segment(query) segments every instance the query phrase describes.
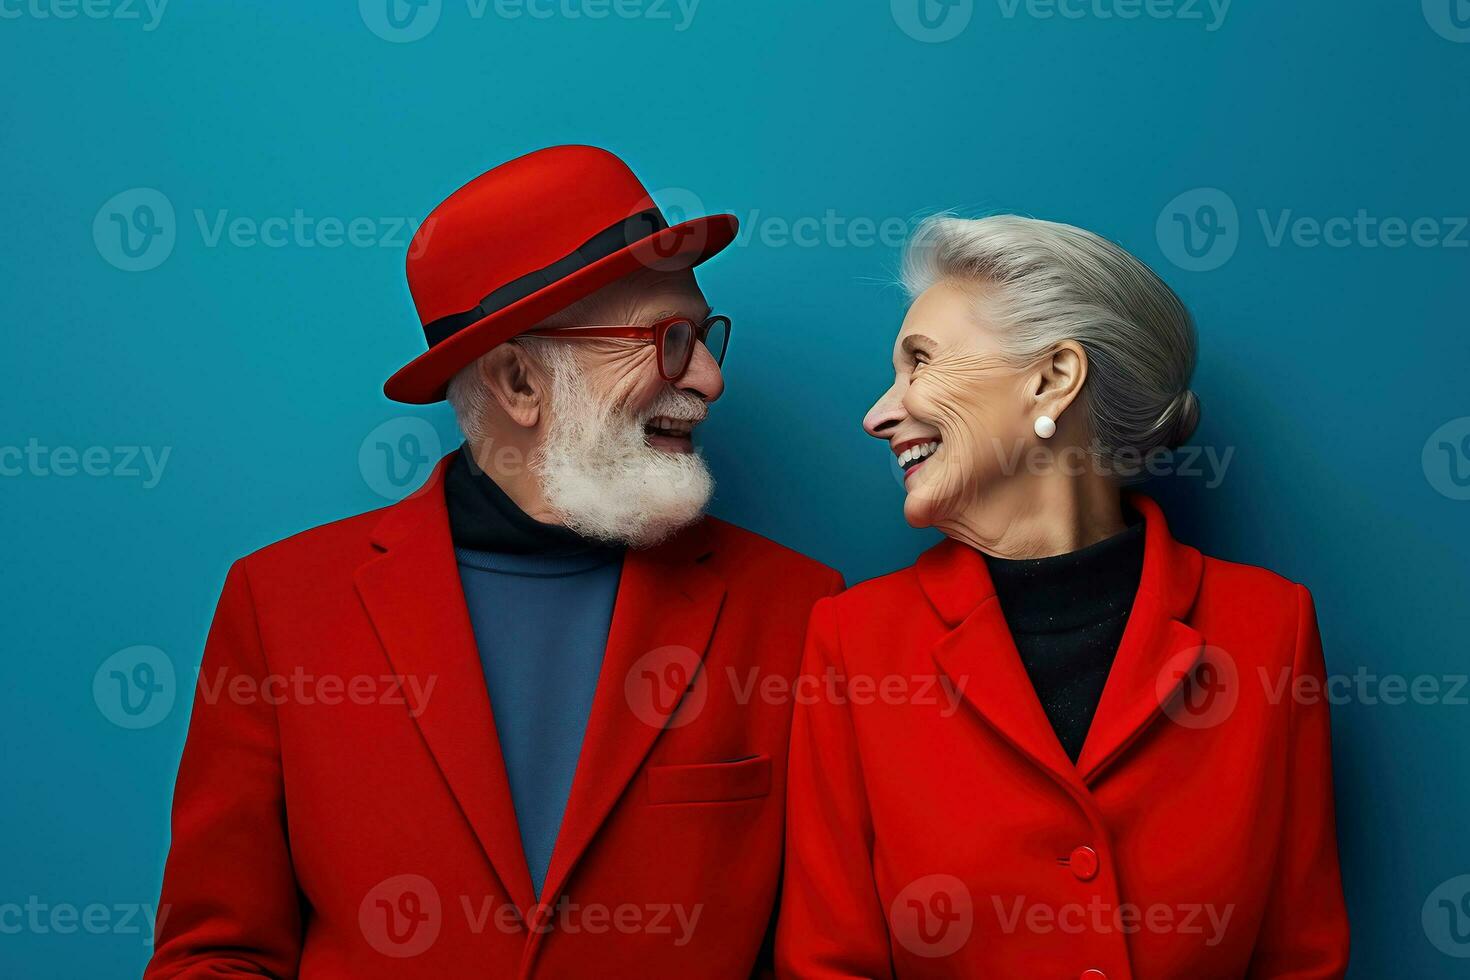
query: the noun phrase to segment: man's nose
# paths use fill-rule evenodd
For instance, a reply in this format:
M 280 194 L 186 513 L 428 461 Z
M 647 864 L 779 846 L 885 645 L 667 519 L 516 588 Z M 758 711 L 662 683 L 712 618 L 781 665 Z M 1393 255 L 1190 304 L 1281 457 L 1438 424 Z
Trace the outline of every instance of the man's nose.
M 863 428 L 869 435 L 883 439 L 888 439 L 892 429 L 906 417 L 897 385 L 893 385 L 871 408 L 863 419 Z
M 721 368 L 705 345 L 699 342 L 695 347 L 690 364 L 684 375 L 675 384 L 676 389 L 692 394 L 708 403 L 716 401 L 724 391 L 724 383 Z

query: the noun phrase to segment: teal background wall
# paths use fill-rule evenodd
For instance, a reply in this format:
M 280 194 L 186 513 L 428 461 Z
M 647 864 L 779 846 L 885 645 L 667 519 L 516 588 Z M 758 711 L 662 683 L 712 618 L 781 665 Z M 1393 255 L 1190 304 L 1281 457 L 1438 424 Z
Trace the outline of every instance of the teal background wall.
M 1117 240 L 1155 268 L 1183 295 L 1200 322 L 1203 424 L 1194 442 L 1229 463 L 1153 481 L 1180 535 L 1213 554 L 1272 567 L 1314 589 L 1332 673 L 1359 680 L 1333 712 L 1341 846 L 1355 938 L 1353 977 L 1463 977 L 1470 951 L 1468 654 L 1470 516 L 1470 232 L 1465 160 L 1470 149 L 1470 5 L 1463 0 L 1215 2 L 1188 0 L 855 0 L 815 3 L 714 0 L 463 0 L 279 2 L 0 0 L 0 310 L 0 600 L 4 782 L 0 795 L 0 975 L 21 977 L 132 976 L 142 969 L 167 841 L 167 810 L 204 632 L 228 563 L 273 539 L 401 496 L 457 438 L 446 408 L 406 409 L 383 400 L 380 382 L 422 347 L 401 271 L 411 226 L 456 186 L 498 162 L 545 144 L 590 141 L 624 154 L 670 211 L 733 210 L 745 223 L 742 239 L 701 274 L 713 302 L 736 319 L 726 393 L 702 439 L 721 486 L 713 510 L 865 578 L 909 562 L 933 537 L 907 529 L 885 452 L 859 432 L 860 415 L 888 382 L 888 351 L 905 304 L 892 283 L 903 229 L 933 209 L 1010 210 L 1079 224 Z M 152 667 L 154 700 L 122 704 L 111 673 Z M 1433 682 L 1436 695 L 1395 704 L 1393 678 Z

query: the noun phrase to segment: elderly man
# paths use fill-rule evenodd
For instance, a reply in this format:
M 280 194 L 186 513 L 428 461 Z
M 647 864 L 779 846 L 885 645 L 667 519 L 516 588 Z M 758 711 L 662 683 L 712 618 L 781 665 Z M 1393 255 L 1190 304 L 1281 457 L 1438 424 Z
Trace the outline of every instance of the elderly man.
M 156 950 L 147 976 L 457 977 L 746 977 L 758 966 L 779 881 L 790 695 L 810 606 L 842 586 L 836 572 L 751 533 L 702 515 L 713 484 L 690 436 L 724 388 L 720 367 L 730 322 L 712 314 L 691 270 L 733 240 L 736 220 L 727 214 L 668 226 L 630 170 L 605 150 L 570 145 L 536 152 L 491 170 L 455 193 L 425 221 L 409 252 L 408 279 L 430 348 L 387 382 L 386 393 L 408 403 L 450 399 L 467 439 L 420 491 L 392 507 L 305 532 L 238 561 L 228 575 L 209 639 L 178 781 Z

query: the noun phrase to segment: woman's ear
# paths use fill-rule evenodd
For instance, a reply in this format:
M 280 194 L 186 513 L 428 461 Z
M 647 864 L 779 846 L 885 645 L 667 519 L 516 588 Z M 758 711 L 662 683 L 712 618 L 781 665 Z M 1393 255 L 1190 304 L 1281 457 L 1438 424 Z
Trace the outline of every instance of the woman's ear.
M 1034 375 L 1032 391 L 1037 413 L 1046 415 L 1058 423 L 1063 414 L 1081 392 L 1087 375 L 1088 365 L 1085 349 L 1075 341 L 1064 341 L 1042 360 Z
M 513 423 L 526 428 L 535 428 L 546 405 L 550 379 L 544 369 L 519 344 L 508 342 L 497 346 L 479 361 L 480 380 L 496 403 Z

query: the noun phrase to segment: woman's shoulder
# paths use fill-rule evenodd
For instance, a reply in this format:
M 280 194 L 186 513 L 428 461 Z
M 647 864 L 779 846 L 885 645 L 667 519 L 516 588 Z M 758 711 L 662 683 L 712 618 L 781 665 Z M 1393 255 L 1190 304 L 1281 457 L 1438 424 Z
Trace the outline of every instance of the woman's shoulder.
M 1271 569 L 1249 563 L 1219 558 L 1202 554 L 1201 590 L 1211 592 L 1226 592 L 1268 601 L 1275 601 L 1294 605 L 1307 590 L 1305 586 Z
M 922 594 L 915 563 L 890 572 L 855 583 L 829 600 L 845 608 L 868 606 L 898 598 L 907 598 Z
M 839 593 L 821 601 L 825 613 L 854 632 L 876 630 L 883 624 L 914 622 L 916 618 L 926 620 L 934 617 L 922 614 L 935 611 L 924 583 L 923 567 L 926 561 L 927 551 L 911 564 L 855 583 Z
M 1289 663 L 1305 637 L 1316 636 L 1317 620 L 1314 598 L 1305 586 L 1283 575 L 1264 567 L 1206 556 L 1204 560 L 1199 590 L 1189 617 L 1190 621 L 1218 646 L 1230 649 L 1237 658 L 1263 658 L 1277 664 Z

